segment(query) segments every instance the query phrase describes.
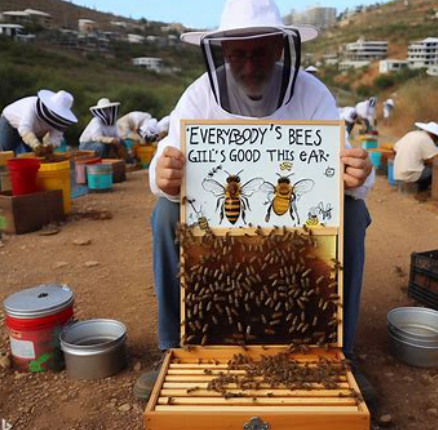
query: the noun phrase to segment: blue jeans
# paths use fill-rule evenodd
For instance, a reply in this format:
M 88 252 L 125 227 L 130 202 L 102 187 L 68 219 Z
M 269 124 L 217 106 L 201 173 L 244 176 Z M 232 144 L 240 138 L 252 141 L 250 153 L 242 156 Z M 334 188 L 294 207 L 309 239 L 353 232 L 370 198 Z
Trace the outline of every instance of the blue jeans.
M 177 277 L 179 258 L 179 245 L 175 244 L 176 226 L 179 220 L 180 208 L 179 204 L 171 202 L 162 197 L 157 203 L 152 215 L 153 249 L 153 263 L 156 295 L 158 300 L 158 323 L 159 345 L 161 350 L 178 347 L 180 343 L 180 285 Z M 344 320 L 343 334 L 344 353 L 350 357 L 353 353 L 354 340 L 358 321 L 365 255 L 365 238 L 366 230 L 371 221 L 365 202 L 346 196 L 345 201 L 344 224 Z
M 21 137 L 16 129 L 10 125 L 6 118 L 2 115 L 0 118 L 0 151 L 13 151 L 17 154 L 30 152 L 33 150 L 23 142 Z

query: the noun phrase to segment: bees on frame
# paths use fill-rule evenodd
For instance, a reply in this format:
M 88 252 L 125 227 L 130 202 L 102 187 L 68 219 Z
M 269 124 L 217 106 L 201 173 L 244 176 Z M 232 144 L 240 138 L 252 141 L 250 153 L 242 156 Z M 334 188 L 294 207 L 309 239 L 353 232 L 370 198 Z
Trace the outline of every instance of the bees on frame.
M 242 184 L 240 176 L 243 170 L 234 175 L 224 170 L 223 170 L 228 176 L 224 185 L 210 177 L 205 178 L 202 183 L 202 187 L 207 191 L 212 193 L 217 198 L 216 211 L 220 210 L 220 219 L 219 223 L 221 223 L 225 217 L 231 224 L 235 224 L 241 216 L 243 223 L 246 223 L 246 211 L 250 211 L 249 197 L 259 190 L 265 181 L 261 178 L 253 178 Z
M 291 219 L 299 225 L 300 221 L 297 205 L 297 201 L 305 194 L 310 192 L 313 188 L 315 183 L 312 179 L 303 179 L 291 184 L 290 177 L 295 173 L 292 173 L 286 176 L 281 176 L 280 174 L 276 173 L 279 177 L 276 185 L 266 181 L 262 184 L 261 191 L 267 194 L 267 201 L 264 203 L 269 205 L 267 211 L 265 218 L 265 222 L 269 222 L 272 209 L 276 215 L 281 216 L 288 212 L 290 213 Z

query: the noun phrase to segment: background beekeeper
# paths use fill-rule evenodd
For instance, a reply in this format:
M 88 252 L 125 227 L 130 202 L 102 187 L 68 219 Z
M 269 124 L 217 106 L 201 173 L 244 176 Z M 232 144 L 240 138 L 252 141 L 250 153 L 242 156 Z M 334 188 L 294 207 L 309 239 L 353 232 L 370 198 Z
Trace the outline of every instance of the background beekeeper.
M 355 105 L 356 106 L 356 111 L 359 119 L 364 125 L 364 131 L 367 132 L 374 130 L 376 123 L 376 117 L 377 97 L 372 97 Z
M 5 151 L 13 151 L 17 154 L 34 151 L 37 155 L 42 156 L 52 152 L 53 148 L 61 145 L 64 133 L 70 125 L 77 123 L 77 119 L 71 110 L 74 100 L 71 94 L 63 90 L 55 92 L 48 90 L 40 90 L 37 95 L 28 97 L 18 100 L 4 108 L 3 112 L 0 118 L 0 150 Z
M 134 111 L 123 116 L 117 121 L 117 125 L 119 133 L 120 138 L 125 139 L 130 139 L 134 141 L 141 141 L 140 128 L 152 118 L 152 117 L 148 112 Z
M 119 158 L 127 158 L 126 148 L 123 145 L 119 135 L 116 123 L 120 104 L 119 102 L 112 102 L 106 98 L 101 98 L 95 106 L 90 107 L 90 111 L 93 116 L 93 118 L 82 133 L 79 139 L 80 143 L 79 148 L 82 150 L 94 150 L 99 157 L 106 158 L 116 157 Z
M 171 115 L 169 135 L 159 143 L 157 153 L 150 166 L 150 185 L 153 192 L 160 198 L 155 207 L 152 218 L 155 287 L 158 300 L 158 319 L 159 345 L 161 350 L 179 346 L 180 340 L 180 286 L 177 277 L 179 257 L 179 248 L 174 244 L 176 225 L 179 220 L 179 198 L 184 166 L 184 156 L 180 150 L 180 120 L 185 119 L 214 120 L 258 119 L 275 120 L 338 120 L 339 116 L 335 101 L 329 90 L 316 78 L 310 74 L 299 70 L 301 43 L 315 38 L 319 32 L 314 28 L 307 26 L 284 26 L 278 9 L 273 0 L 228 0 L 225 4 L 219 29 L 215 31 L 185 33 L 181 37 L 184 42 L 201 45 L 207 59 L 207 72 L 197 80 L 185 91 Z M 347 196 L 345 200 L 345 249 L 344 344 L 347 352 L 352 352 L 353 340 L 357 321 L 363 269 L 365 231 L 370 221 L 364 200 L 371 178 L 367 180 L 373 168 L 367 152 L 361 148 L 350 149 L 342 151 L 342 159 L 346 165 L 344 178 Z M 148 381 L 146 373 L 144 379 L 140 378 L 135 391 L 139 396 L 142 381 Z
M 395 106 L 393 99 L 389 98 L 390 99 L 386 99 L 383 104 L 383 117 L 385 125 L 387 125 L 391 122 L 389 121 L 393 113 Z
M 410 183 L 418 183 L 419 187 L 419 191 L 425 191 L 430 188 L 432 181 L 432 167 L 433 159 L 438 156 L 438 124 L 435 122 L 424 123 L 418 122 L 414 125 L 421 130 L 412 131 L 408 133 L 396 142 L 394 149 L 396 152 L 394 163 L 394 178 L 397 180 Z
M 350 135 L 358 118 L 357 112 L 355 108 L 353 107 L 345 107 L 339 109 L 340 116 L 342 120 L 346 121 L 346 130 L 348 134 L 349 135 Z

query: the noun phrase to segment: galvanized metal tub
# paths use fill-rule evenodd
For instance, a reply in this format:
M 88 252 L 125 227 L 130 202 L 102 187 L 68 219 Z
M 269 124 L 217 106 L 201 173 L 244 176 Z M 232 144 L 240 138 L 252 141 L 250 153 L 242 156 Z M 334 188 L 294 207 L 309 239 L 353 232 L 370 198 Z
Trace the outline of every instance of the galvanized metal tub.
M 438 311 L 426 308 L 408 307 L 397 308 L 389 312 L 387 318 L 388 326 L 393 332 L 399 336 L 420 341 L 427 341 L 435 343 L 438 345 Z
M 61 333 L 60 338 L 61 348 L 64 353 L 67 374 L 72 377 L 80 379 L 98 379 L 107 377 L 115 374 L 122 370 L 126 365 L 126 326 L 119 321 L 106 319 L 95 319 L 75 323 L 69 326 Z

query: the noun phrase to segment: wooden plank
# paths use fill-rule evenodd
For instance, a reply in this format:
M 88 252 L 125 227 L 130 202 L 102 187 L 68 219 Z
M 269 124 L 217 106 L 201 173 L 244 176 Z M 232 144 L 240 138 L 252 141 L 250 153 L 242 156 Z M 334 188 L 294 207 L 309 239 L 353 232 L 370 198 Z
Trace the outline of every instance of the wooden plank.
M 263 421 L 268 422 L 272 430 L 325 430 L 329 429 L 342 430 L 369 430 L 370 426 L 370 417 L 360 413 L 341 413 L 337 414 L 327 413 L 317 413 L 313 414 L 303 413 L 291 413 L 285 412 L 265 414 L 260 414 L 260 407 L 254 415 L 260 417 Z M 182 411 L 177 414 L 167 413 L 152 413 L 145 417 L 146 430 L 172 430 L 176 428 L 179 430 L 209 430 L 242 429 L 244 424 L 249 422 L 250 418 L 246 412 L 229 412 L 218 417 L 210 410 L 196 413 Z
M 165 382 L 208 382 L 213 380 L 217 378 L 217 375 L 211 375 L 203 374 L 205 375 L 199 374 L 201 375 L 166 375 Z M 346 376 L 340 376 L 337 380 L 339 382 L 343 382 L 347 381 Z M 265 379 L 262 377 L 255 377 L 251 380 L 258 382 Z M 245 374 L 246 372 L 242 373 Z
M 299 390 L 270 389 L 248 390 L 243 391 L 239 389 L 227 389 L 227 392 L 234 393 L 240 393 L 245 397 L 267 397 L 271 396 L 278 397 L 286 396 L 291 397 L 331 397 L 335 398 L 346 397 L 353 397 L 356 395 L 354 391 L 350 389 L 339 389 Z M 190 397 L 224 397 L 219 392 L 203 389 L 198 389 L 190 393 Z M 160 396 L 170 397 L 187 396 L 187 389 L 166 389 L 168 388 L 160 390 Z
M 329 405 L 340 406 L 356 406 L 358 401 L 354 398 L 325 398 L 321 397 L 307 398 L 302 398 L 298 397 L 294 398 L 289 397 L 263 398 L 253 397 L 231 398 L 227 399 L 223 398 L 205 397 L 177 397 L 172 396 L 168 397 L 160 397 L 158 401 L 158 405 L 169 405 L 170 401 L 174 405 L 227 405 L 240 406 L 257 404 L 262 406 L 267 405 L 281 405 L 296 406 L 300 405 L 313 406 L 325 406 Z
M 164 382 L 167 370 L 173 354 L 172 350 L 169 350 L 166 355 L 162 364 L 159 375 L 155 384 L 147 405 L 145 413 L 147 413 L 154 410 L 156 404 L 160 395 L 160 391 Z
M 328 413 L 332 414 L 343 413 L 358 413 L 358 406 L 265 406 L 261 412 L 260 406 L 214 406 L 214 412 L 229 412 L 236 411 L 234 412 L 257 413 L 284 413 L 288 412 L 301 413 Z M 209 411 L 213 413 L 210 405 L 202 406 L 192 406 L 186 405 L 182 406 L 174 405 L 168 405 L 164 406 L 160 405 L 154 409 L 158 412 L 166 412 L 170 413 L 183 412 L 198 412 Z
M 163 382 L 163 388 L 170 389 L 174 388 L 178 389 L 182 389 L 195 388 L 195 387 L 207 389 L 209 384 L 206 382 Z M 309 389 L 324 389 L 325 387 L 321 384 L 308 384 Z M 349 384 L 345 382 L 338 383 L 338 389 L 343 389 L 350 388 Z M 270 384 L 261 383 L 259 387 L 262 389 L 268 389 L 272 388 Z M 224 387 L 229 388 L 238 388 L 237 384 L 228 384 Z M 284 388 L 286 387 L 279 386 L 279 388 Z
M 195 375 L 200 374 L 205 374 L 203 370 L 210 370 L 213 375 L 224 374 L 241 374 L 243 375 L 247 373 L 245 370 L 228 370 L 228 365 L 225 364 L 221 365 L 215 365 L 205 364 L 198 365 L 195 364 L 191 365 L 177 365 L 178 367 L 171 365 L 167 375 L 186 375 L 191 374 Z M 311 363 L 306 367 L 311 368 L 315 368 L 317 365 L 317 363 Z M 341 368 L 340 365 L 333 364 L 333 368 Z

